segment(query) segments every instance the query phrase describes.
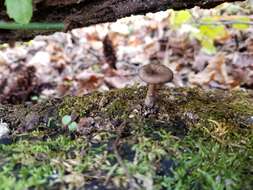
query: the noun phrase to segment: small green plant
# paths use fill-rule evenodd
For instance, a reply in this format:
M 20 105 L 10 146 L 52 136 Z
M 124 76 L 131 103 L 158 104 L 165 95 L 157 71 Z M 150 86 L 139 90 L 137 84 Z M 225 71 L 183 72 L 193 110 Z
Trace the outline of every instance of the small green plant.
M 13 19 L 14 19 L 14 21 L 20 24 L 28 24 L 30 21 L 32 17 L 33 13 L 33 7 L 32 0 L 5 0 L 5 4 L 7 11 L 8 16 Z
M 77 124 L 74 120 L 73 122 L 72 119 L 70 115 L 65 115 L 64 117 L 63 115 L 62 122 L 63 125 L 68 127 L 68 130 L 72 132 L 77 130 L 78 125 Z
M 33 14 L 33 1 L 31 0 L 4 0 L 5 4 L 7 15 L 14 20 L 14 22 L 10 22 L 0 21 L 0 29 L 11 30 L 63 30 L 64 28 L 64 23 L 60 22 L 58 23 L 51 23 L 31 22 L 31 21 Z

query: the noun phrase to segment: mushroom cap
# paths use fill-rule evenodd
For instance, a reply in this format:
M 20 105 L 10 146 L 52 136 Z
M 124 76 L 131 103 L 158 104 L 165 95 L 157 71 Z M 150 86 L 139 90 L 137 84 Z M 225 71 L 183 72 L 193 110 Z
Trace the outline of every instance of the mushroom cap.
M 152 84 L 158 84 L 165 83 L 171 81 L 172 81 L 173 77 L 173 73 L 169 68 L 162 64 L 158 63 L 152 63 L 145 65 L 140 68 L 139 71 L 139 77 L 145 82 Z

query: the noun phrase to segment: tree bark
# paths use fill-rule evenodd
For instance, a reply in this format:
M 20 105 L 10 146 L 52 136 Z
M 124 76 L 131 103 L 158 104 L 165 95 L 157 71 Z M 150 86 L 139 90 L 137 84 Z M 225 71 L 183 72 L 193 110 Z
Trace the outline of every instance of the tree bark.
M 31 22 L 64 22 L 65 26 L 65 32 L 74 28 L 78 28 L 95 24 L 107 22 L 113 22 L 121 18 L 133 15 L 146 14 L 144 13 L 163 11 L 169 9 L 175 9 L 177 10 L 191 8 L 195 6 L 198 6 L 202 8 L 211 8 L 216 6 L 222 3 L 227 2 L 244 1 L 242 0 L 193 0 L 189 1 L 183 0 L 136 0 L 34 0 L 34 14 Z M 41 34 L 47 34 L 55 31 L 42 31 L 38 32 L 32 31 L 27 32 L 21 31 L 0 30 L 0 42 L 5 42 L 9 40 L 24 40 L 29 39 L 36 35 Z M 0 15 L 1 19 L 8 21 L 9 19 L 6 13 L 3 0 L 0 3 Z

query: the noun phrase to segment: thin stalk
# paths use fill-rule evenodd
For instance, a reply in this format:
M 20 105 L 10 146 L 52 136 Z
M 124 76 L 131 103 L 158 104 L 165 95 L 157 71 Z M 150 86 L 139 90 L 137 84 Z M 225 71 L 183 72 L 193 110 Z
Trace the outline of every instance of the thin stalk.
M 0 22 L 0 29 L 13 30 L 63 30 L 64 28 L 64 23 L 39 23 L 33 22 L 35 23 L 21 24 L 13 22 Z
M 206 22 L 197 22 L 198 25 L 227 25 L 240 24 L 249 25 L 253 25 L 253 22 L 251 21 L 246 21 L 234 20 L 228 21 L 230 20 L 218 20 L 220 21 Z
M 149 84 L 148 87 L 148 89 L 145 101 L 145 105 L 148 107 L 153 107 L 155 103 L 157 91 L 156 93 L 156 85 L 154 84 Z

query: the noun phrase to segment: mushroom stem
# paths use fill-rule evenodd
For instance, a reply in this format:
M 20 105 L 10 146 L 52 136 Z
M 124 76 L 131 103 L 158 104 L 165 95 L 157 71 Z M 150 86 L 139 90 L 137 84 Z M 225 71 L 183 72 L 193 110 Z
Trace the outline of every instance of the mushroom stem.
M 173 72 L 167 67 L 161 64 L 157 63 L 150 63 L 150 64 L 142 66 L 139 70 L 139 75 L 142 80 L 148 84 L 148 88 L 147 95 L 145 101 L 145 105 L 148 107 L 153 107 L 157 98 L 157 86 L 161 85 L 167 82 L 172 81 L 173 77 Z
M 156 85 L 154 84 L 150 84 L 149 83 L 148 88 L 147 94 L 145 100 L 145 105 L 148 107 L 153 107 L 156 99 Z

